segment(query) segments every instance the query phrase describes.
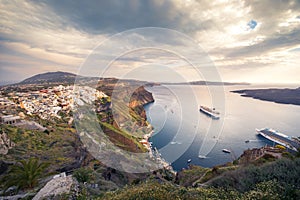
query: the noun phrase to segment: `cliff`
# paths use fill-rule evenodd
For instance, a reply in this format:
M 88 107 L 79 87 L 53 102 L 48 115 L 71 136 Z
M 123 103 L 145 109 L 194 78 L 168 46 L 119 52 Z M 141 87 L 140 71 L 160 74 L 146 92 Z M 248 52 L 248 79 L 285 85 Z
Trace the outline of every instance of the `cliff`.
M 132 94 L 131 99 L 129 105 L 129 107 L 134 108 L 137 106 L 143 106 L 150 103 L 154 102 L 154 97 L 153 99 L 152 93 L 151 93 L 148 91 L 142 86 L 135 90 L 136 91 Z
M 119 120 L 126 122 L 130 116 L 126 115 L 129 113 L 124 112 L 128 109 L 126 107 L 130 108 L 131 117 L 135 118 L 142 126 L 146 125 L 146 113 L 143 107 L 148 104 L 154 102 L 154 99 L 152 93 L 146 90 L 144 86 L 141 86 L 141 81 L 127 80 L 120 80 L 113 78 L 106 78 L 99 81 L 97 89 L 100 91 L 102 91 L 109 96 L 115 95 L 114 98 L 117 98 L 119 102 L 124 102 L 124 106 L 120 104 L 122 103 L 118 103 L 114 109 L 118 111 Z M 97 109 L 100 111 L 108 111 L 108 109 L 111 109 L 111 105 L 106 104 L 98 107 Z M 129 103 L 125 105 L 126 102 L 130 102 Z M 147 86 L 147 83 L 143 84 Z
M 143 138 L 145 134 L 148 134 L 152 129 L 147 120 L 146 113 L 143 106 L 154 101 L 153 95 L 142 86 L 140 81 L 126 80 L 120 80 L 113 78 L 106 78 L 100 80 L 96 89 L 103 92 L 110 97 L 106 99 L 102 99 L 95 103 L 97 106 L 96 111 L 102 128 L 105 133 L 114 144 L 127 151 L 136 152 L 145 152 L 146 150 L 140 142 L 140 138 Z

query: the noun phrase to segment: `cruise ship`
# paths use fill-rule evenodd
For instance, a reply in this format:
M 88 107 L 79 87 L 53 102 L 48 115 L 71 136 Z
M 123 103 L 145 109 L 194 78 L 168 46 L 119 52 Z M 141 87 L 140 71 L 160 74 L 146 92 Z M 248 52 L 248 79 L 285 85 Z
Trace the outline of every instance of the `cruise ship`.
M 275 143 L 283 146 L 293 151 L 297 152 L 300 147 L 300 139 L 295 137 L 291 137 L 272 129 L 268 128 L 265 128 L 261 129 L 256 129 L 257 133 L 261 136 Z
M 219 114 L 220 116 L 220 113 L 214 110 L 216 109 L 212 108 L 212 109 L 205 106 L 200 106 L 200 111 L 209 116 L 213 119 L 218 119 L 220 118 Z

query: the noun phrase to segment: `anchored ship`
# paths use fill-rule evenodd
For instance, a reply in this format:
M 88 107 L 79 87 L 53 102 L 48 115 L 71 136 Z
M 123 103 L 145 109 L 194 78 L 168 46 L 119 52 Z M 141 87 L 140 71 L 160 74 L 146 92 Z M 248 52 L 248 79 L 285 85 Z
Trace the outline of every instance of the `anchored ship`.
M 212 109 L 205 106 L 200 106 L 200 111 L 209 116 L 213 119 L 219 119 L 220 117 L 220 113 L 216 111 L 215 112 L 215 108 L 212 108 Z
M 231 151 L 227 149 L 223 149 L 221 150 L 225 153 L 231 153 Z
M 198 155 L 199 160 L 200 159 L 203 159 L 208 158 L 204 155 Z
M 277 131 L 269 128 L 264 128 L 262 129 L 256 129 L 257 133 L 261 136 L 275 143 L 283 146 L 290 150 L 295 151 L 297 152 L 300 147 L 300 139 L 295 137 L 291 137 Z

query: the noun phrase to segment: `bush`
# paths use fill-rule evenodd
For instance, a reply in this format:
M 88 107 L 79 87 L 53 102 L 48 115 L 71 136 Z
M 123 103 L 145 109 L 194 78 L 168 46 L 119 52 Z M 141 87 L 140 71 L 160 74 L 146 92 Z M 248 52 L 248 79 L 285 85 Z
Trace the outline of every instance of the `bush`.
M 274 162 L 265 164 L 261 166 L 253 166 L 253 165 L 239 169 L 234 171 L 228 172 L 214 180 L 213 180 L 211 184 L 213 187 L 229 189 L 236 189 L 241 192 L 246 192 L 255 188 L 255 185 L 264 182 L 268 181 L 277 180 L 281 187 L 283 187 L 283 191 L 289 191 L 293 193 L 300 189 L 300 181 L 299 177 L 300 171 L 300 158 L 293 160 L 283 158 Z
M 76 179 L 77 181 L 81 183 L 88 182 L 91 180 L 92 170 L 83 168 L 78 168 L 80 169 L 76 169 L 73 174 L 73 175 Z

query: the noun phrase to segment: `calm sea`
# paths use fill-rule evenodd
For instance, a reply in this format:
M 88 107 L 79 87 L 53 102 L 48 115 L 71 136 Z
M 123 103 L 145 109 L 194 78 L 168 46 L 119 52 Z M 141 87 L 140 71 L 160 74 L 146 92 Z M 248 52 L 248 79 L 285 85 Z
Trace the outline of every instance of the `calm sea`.
M 240 89 L 269 88 L 295 88 L 298 86 L 274 86 L 262 85 L 240 86 L 224 86 L 224 88 L 219 86 L 184 86 L 166 85 L 145 88 L 153 94 L 155 102 L 146 106 L 145 107 L 148 119 L 154 128 L 154 133 L 150 140 L 160 153 L 165 160 L 172 164 L 173 168 L 177 171 L 188 166 L 187 160 L 191 159 L 191 163 L 205 167 L 210 167 L 226 163 L 235 159 L 241 155 L 243 151 L 249 148 L 260 147 L 270 143 L 264 139 L 257 136 L 255 129 L 260 128 L 269 127 L 291 136 L 300 136 L 300 106 L 280 104 L 243 97 L 229 91 Z M 220 120 L 213 120 L 199 111 L 199 105 L 204 105 L 216 108 L 221 114 Z M 231 154 L 224 153 L 221 149 L 227 149 L 231 151 Z M 201 159 L 199 155 L 207 157 Z M 244 142 L 249 139 L 248 143 Z

